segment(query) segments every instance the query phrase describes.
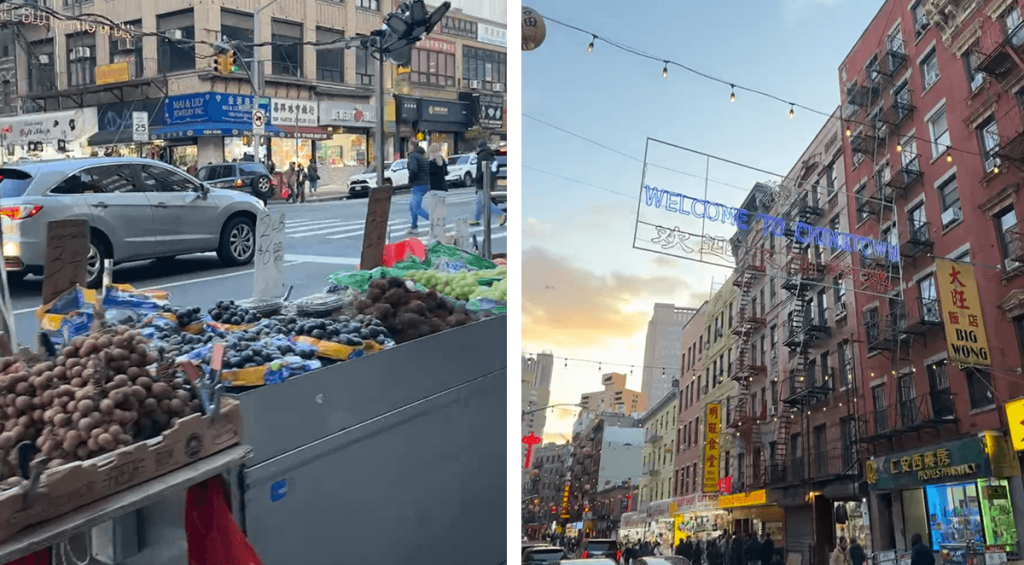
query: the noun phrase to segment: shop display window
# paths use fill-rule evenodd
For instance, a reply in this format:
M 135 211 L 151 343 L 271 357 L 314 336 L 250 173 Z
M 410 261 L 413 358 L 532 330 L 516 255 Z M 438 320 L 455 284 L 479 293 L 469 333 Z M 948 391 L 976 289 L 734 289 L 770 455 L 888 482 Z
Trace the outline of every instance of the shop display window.
M 1017 540 L 1017 533 L 1012 506 L 1009 495 L 1009 489 L 1007 481 L 1003 479 L 978 479 L 978 488 L 982 502 L 981 508 L 984 521 L 985 543 L 991 545 L 1003 545 L 1016 546 Z
M 926 494 L 933 551 L 939 551 L 940 544 L 975 542 L 979 544 L 984 544 L 984 534 L 977 486 L 971 481 L 970 483 L 943 485 L 930 485 L 926 487 Z

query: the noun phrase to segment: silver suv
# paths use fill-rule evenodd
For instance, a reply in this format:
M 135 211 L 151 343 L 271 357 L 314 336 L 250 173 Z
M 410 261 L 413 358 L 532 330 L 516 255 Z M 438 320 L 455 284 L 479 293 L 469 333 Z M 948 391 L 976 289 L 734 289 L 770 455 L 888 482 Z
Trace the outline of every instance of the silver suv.
M 104 258 L 111 258 L 116 263 L 153 259 L 169 259 L 179 255 L 216 251 L 221 261 L 228 266 L 245 265 L 253 260 L 255 249 L 255 224 L 264 205 L 253 196 L 236 191 L 212 188 L 180 170 L 157 161 L 133 158 L 88 158 L 16 163 L 0 168 L 0 218 L 2 222 L 4 266 L 9 278 L 16 279 L 29 274 L 42 274 L 46 256 L 47 222 L 62 219 L 87 219 L 90 226 L 90 241 L 87 265 L 87 284 L 95 288 L 102 280 Z

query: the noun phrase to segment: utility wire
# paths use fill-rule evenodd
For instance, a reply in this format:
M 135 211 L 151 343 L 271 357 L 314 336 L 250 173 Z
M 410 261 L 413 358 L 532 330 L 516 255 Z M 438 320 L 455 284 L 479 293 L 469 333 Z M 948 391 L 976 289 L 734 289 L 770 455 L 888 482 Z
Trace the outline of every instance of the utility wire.
M 858 125 L 871 128 L 876 125 L 850 118 L 846 118 L 841 115 L 836 117 L 833 112 L 825 112 L 756 88 L 744 86 L 733 81 L 727 80 L 670 59 L 653 55 L 599 35 L 593 32 L 545 15 L 544 20 L 587 35 L 592 36 L 592 44 L 600 41 L 620 50 L 642 58 L 663 63 L 666 69 L 670 66 L 681 68 L 692 74 L 722 85 L 730 87 L 733 92 L 737 91 L 746 92 L 764 97 L 781 103 L 790 107 L 791 115 L 794 108 L 798 108 L 824 117 L 828 119 L 837 119 L 846 125 Z M 984 156 L 980 153 L 946 145 L 947 151 L 955 151 L 967 155 Z M 905 136 L 901 139 L 914 139 L 926 141 L 931 145 L 932 139 L 914 136 Z

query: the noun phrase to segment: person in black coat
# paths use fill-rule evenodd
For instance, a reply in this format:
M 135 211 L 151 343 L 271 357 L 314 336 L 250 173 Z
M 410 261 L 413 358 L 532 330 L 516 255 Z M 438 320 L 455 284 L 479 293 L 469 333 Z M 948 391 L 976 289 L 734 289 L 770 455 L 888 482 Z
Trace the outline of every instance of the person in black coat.
M 709 540 L 706 555 L 707 565 L 723 565 L 723 556 L 717 540 Z
M 732 539 L 731 550 L 731 561 L 732 565 L 746 565 L 746 562 L 744 558 L 745 554 L 745 546 L 741 535 L 737 532 Z
M 761 544 L 757 538 L 756 534 L 752 533 L 749 536 L 749 540 L 746 546 L 745 552 L 748 565 L 758 565 L 760 561 L 761 551 Z
M 771 565 L 774 557 L 774 544 L 770 533 L 766 533 L 765 538 L 761 545 L 760 557 L 761 565 Z
M 694 545 L 692 557 L 691 559 L 692 565 L 701 565 L 703 556 L 703 543 L 698 540 Z
M 442 154 L 439 144 L 434 143 L 430 145 L 427 151 L 427 155 L 429 167 L 429 187 L 430 191 L 448 191 L 446 178 L 448 174 L 447 162 Z
M 912 537 L 911 565 L 935 565 L 935 558 L 933 553 L 930 548 L 923 543 L 922 535 L 916 532 Z

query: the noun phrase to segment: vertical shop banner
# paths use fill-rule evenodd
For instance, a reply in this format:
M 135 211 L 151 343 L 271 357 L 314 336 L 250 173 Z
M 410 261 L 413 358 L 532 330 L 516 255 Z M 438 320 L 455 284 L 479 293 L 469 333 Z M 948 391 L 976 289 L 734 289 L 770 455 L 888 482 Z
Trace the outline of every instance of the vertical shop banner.
M 949 356 L 952 362 L 969 366 L 991 366 L 991 361 L 985 326 L 973 266 L 944 259 L 935 259 L 936 270 Z
M 560 512 L 560 516 L 562 519 L 566 519 L 570 518 L 569 505 L 570 487 L 570 483 L 567 481 L 564 487 L 561 507 Z
M 705 420 L 706 426 L 704 457 L 704 483 L 703 492 L 712 493 L 718 492 L 720 470 L 719 465 L 721 418 L 721 403 L 709 403 L 707 407 Z

